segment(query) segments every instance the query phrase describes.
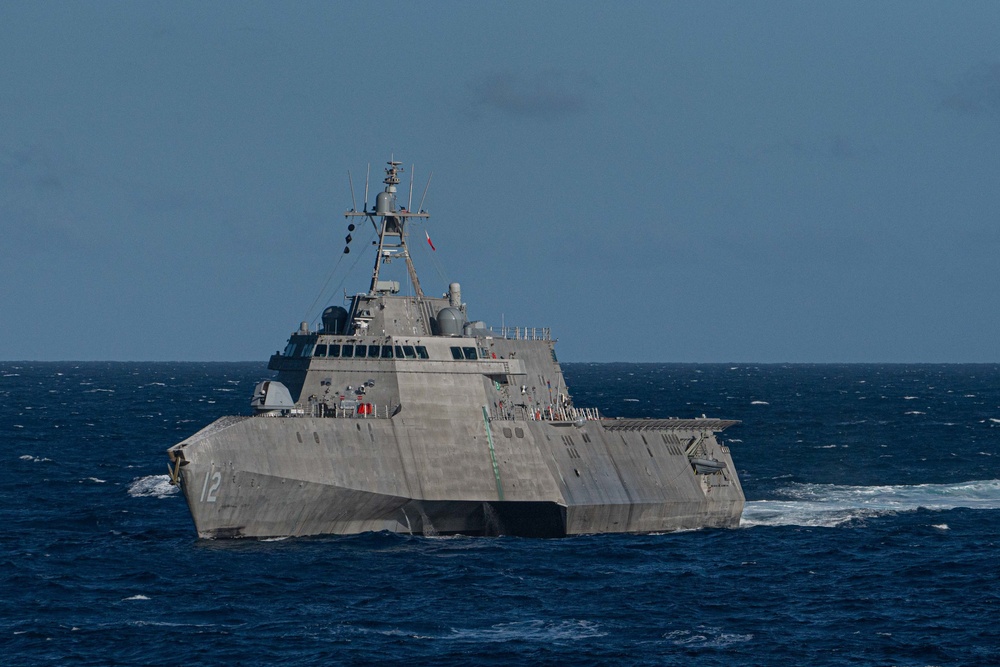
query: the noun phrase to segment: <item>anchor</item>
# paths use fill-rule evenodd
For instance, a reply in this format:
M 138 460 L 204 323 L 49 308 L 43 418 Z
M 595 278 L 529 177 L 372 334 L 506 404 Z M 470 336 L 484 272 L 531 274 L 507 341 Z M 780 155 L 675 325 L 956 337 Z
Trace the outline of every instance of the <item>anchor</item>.
M 172 468 L 169 462 L 167 468 L 168 466 L 169 483 L 173 486 L 179 486 L 179 475 L 181 466 L 189 463 L 185 460 L 184 460 L 182 455 L 175 456 L 170 451 L 171 457 L 175 463 Z

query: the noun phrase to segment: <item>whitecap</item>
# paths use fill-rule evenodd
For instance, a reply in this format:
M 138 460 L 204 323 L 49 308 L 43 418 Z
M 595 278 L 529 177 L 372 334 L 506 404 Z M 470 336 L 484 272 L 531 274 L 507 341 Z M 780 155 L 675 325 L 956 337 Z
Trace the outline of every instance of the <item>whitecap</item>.
M 756 401 L 751 401 L 751 405 L 769 405 L 769 403 L 765 401 L 755 400 Z
M 950 528 L 947 524 L 941 523 L 943 524 L 932 524 L 932 526 L 930 527 L 943 531 L 950 530 Z
M 89 477 L 86 479 L 95 483 L 106 483 L 106 480 L 101 479 L 94 477 Z M 87 481 L 85 480 L 80 480 L 83 481 Z
M 1000 423 L 1000 419 L 992 418 L 990 418 L 989 421 L 995 423 Z
M 913 396 L 905 396 L 904 395 L 903 400 L 915 400 L 919 397 Z
M 630 398 L 626 398 L 625 397 L 624 402 L 639 402 L 639 399 Z
M 927 413 L 920 411 L 919 411 L 908 411 L 903 414 L 910 415 L 922 415 Z
M 169 479 L 169 475 L 152 475 L 135 479 L 129 484 L 128 493 L 131 497 L 148 497 L 165 498 L 179 493 L 179 487 L 171 485 Z
M 124 601 L 132 601 L 149 600 L 149 597 L 141 594 L 138 594 L 124 599 Z
M 528 620 L 516 622 L 496 624 L 486 628 L 462 629 L 451 628 L 452 635 L 444 637 L 448 639 L 467 640 L 479 643 L 505 643 L 513 641 L 532 641 L 546 643 L 556 641 L 578 640 L 606 636 L 606 632 L 602 631 L 596 622 L 585 620 L 566 620 L 560 621 Z
M 694 630 L 679 630 L 667 633 L 662 636 L 675 645 L 682 646 L 708 647 L 715 648 L 725 648 L 735 644 L 744 643 L 752 640 L 755 635 L 751 634 L 728 633 L 717 627 L 700 626 Z

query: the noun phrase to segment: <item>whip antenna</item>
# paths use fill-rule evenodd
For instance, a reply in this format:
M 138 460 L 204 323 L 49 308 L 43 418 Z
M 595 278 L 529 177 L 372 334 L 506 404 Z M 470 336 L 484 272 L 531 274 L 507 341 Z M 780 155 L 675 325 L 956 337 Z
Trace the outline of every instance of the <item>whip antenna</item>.
M 407 211 L 412 211 L 412 201 L 413 187 L 415 176 L 415 165 L 411 163 L 411 175 L 407 207 Z
M 365 192 L 364 203 L 364 210 L 367 211 L 367 200 L 369 188 L 370 163 L 368 163 L 366 174 Z
M 433 176 L 433 172 L 430 174 L 421 199 L 418 208 L 418 212 L 423 211 L 423 205 L 431 180 Z

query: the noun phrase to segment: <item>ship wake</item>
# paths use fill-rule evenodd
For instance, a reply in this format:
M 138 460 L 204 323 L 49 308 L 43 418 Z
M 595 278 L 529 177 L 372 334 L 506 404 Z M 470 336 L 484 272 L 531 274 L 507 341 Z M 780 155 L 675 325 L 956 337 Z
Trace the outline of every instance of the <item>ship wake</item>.
M 861 486 L 818 484 L 795 484 L 779 490 L 780 499 L 747 502 L 740 522 L 741 527 L 792 525 L 826 527 L 838 526 L 854 520 L 921 509 L 948 510 L 959 508 L 986 509 L 1000 509 L 1000 480 L 982 480 L 948 484 Z

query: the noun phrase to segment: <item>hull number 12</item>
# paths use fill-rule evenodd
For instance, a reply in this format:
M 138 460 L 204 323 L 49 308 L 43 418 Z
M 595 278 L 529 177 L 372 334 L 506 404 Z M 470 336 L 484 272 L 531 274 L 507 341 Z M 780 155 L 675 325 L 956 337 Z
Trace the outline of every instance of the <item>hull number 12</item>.
M 214 503 L 217 499 L 217 493 L 221 483 L 221 472 L 213 472 L 207 470 L 200 501 Z M 208 485 L 211 479 L 211 486 Z

